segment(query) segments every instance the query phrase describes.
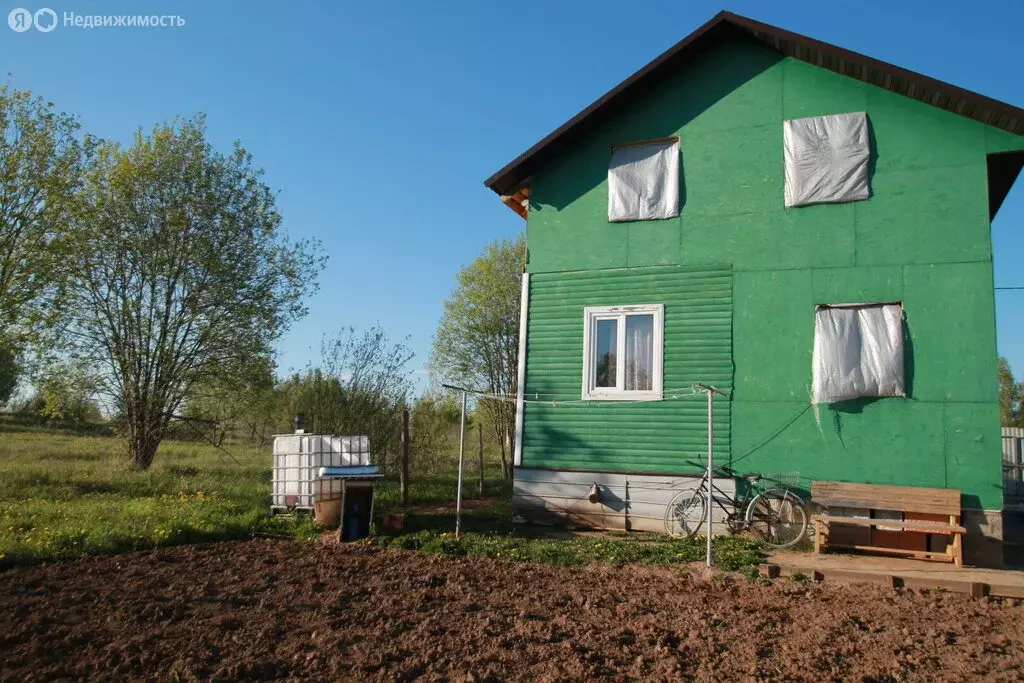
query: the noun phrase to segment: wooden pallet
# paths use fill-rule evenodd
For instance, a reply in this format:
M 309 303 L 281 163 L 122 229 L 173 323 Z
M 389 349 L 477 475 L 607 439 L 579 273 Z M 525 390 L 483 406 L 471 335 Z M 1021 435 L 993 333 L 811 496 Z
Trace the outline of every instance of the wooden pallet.
M 812 482 L 812 502 L 824 508 L 852 508 L 903 513 L 904 519 L 867 518 L 822 514 L 812 516 L 816 554 L 826 547 L 840 547 L 872 552 L 907 556 L 915 559 L 949 561 L 962 568 L 962 537 L 966 530 L 960 523 L 960 492 L 956 490 L 831 482 Z M 867 527 L 872 539 L 877 532 L 898 541 L 904 538 L 910 542 L 901 547 L 838 540 L 832 533 L 832 525 Z M 927 538 L 934 535 L 951 537 L 944 551 L 935 551 L 928 548 Z

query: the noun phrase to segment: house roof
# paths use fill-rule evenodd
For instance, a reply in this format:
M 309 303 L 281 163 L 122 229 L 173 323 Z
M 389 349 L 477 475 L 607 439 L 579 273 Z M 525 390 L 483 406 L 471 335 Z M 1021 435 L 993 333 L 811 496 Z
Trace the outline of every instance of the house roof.
M 530 178 L 535 171 L 597 124 L 649 90 L 663 78 L 704 50 L 726 38 L 739 36 L 755 40 L 785 55 L 871 84 L 1014 134 L 1024 135 L 1024 110 L 1014 106 L 902 68 L 820 41 L 726 11 L 722 11 L 520 155 L 485 181 L 485 185 L 501 196 L 504 202 L 525 217 L 525 203 L 528 199 Z

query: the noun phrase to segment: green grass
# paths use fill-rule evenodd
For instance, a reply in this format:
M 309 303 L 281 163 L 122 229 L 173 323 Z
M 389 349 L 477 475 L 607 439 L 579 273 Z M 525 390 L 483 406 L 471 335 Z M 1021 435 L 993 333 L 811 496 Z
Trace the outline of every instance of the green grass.
M 188 543 L 251 538 L 255 534 L 310 540 L 322 533 L 307 516 L 277 517 L 269 515 L 270 449 L 229 445 L 233 458 L 204 443 L 168 441 L 162 445 L 150 470 L 131 469 L 117 439 L 107 436 L 0 423 L 0 568 Z M 450 508 L 433 512 L 429 507 L 453 502 L 457 490 L 454 472 L 420 476 L 413 474 L 410 503 L 428 508 L 409 513 L 405 531 L 398 536 L 376 535 L 365 542 L 385 547 L 409 548 L 452 556 L 477 556 L 569 566 L 596 562 L 669 565 L 702 560 L 705 546 L 702 539 L 677 539 L 651 534 L 611 534 L 606 537 L 550 538 L 550 530 L 511 523 L 510 483 L 501 480 L 498 467 L 488 467 L 484 496 L 500 501 L 465 509 L 462 518 L 463 538 L 454 540 L 455 517 Z M 748 571 L 764 558 L 760 545 L 735 537 L 715 539 L 715 565 L 723 570 Z M 400 508 L 397 481 L 380 480 L 374 505 L 377 512 Z M 469 466 L 463 489 L 466 502 L 479 497 L 475 471 Z
M 231 447 L 240 465 L 209 445 L 186 442 L 163 443 L 152 467 L 145 471 L 130 469 L 116 438 L 32 429 L 6 429 L 0 438 L 0 567 L 206 541 L 246 538 L 258 533 L 300 538 L 316 537 L 316 528 L 308 519 L 272 518 L 269 514 L 270 457 L 266 450 Z
M 450 504 L 455 501 L 457 490 L 457 462 L 450 473 L 423 475 L 411 474 L 410 506 Z M 390 478 L 377 482 L 374 505 L 376 512 L 401 508 L 399 482 Z M 499 466 L 485 467 L 485 484 L 483 498 L 511 499 L 511 481 L 501 480 L 501 471 Z M 466 475 L 463 482 L 463 500 L 472 500 L 480 498 L 475 469 Z
M 270 450 L 233 444 L 227 447 L 232 456 L 201 442 L 164 441 L 149 471 L 132 469 L 123 454 L 121 442 L 112 437 L 0 420 L 0 569 L 9 566 L 199 542 L 250 538 L 255 534 L 304 539 L 316 538 L 321 532 L 307 517 L 270 516 Z M 435 505 L 455 499 L 456 483 L 454 471 L 446 476 L 413 477 L 410 502 L 415 505 Z M 378 512 L 399 507 L 398 482 L 387 480 L 378 483 L 375 506 Z M 488 469 L 485 496 L 508 496 L 510 484 L 501 481 L 499 468 Z M 477 497 L 475 473 L 469 466 L 463 494 L 467 500 Z
M 511 524 L 505 504 L 495 504 L 464 515 L 462 522 L 463 534 L 457 540 L 454 533 L 454 518 L 449 515 L 413 516 L 406 530 L 398 534 L 376 534 L 361 542 L 368 545 L 406 550 L 413 550 L 456 557 L 477 556 L 517 562 L 529 562 L 565 566 L 576 566 L 597 562 L 619 565 L 636 563 L 663 566 L 682 564 L 705 560 L 706 542 L 703 537 L 677 538 L 657 534 L 580 536 L 566 538 L 549 536 L 548 530 Z M 713 542 L 713 562 L 718 569 L 756 574 L 758 564 L 764 560 L 765 552 L 761 543 L 737 537 L 716 537 Z

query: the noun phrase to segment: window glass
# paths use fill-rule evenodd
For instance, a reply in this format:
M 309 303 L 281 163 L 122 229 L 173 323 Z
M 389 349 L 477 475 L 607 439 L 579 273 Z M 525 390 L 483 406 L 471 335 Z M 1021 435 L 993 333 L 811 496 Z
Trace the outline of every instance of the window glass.
M 625 328 L 626 335 L 625 348 L 625 387 L 626 391 L 643 390 L 651 390 L 653 385 L 654 319 L 653 314 L 626 315 Z
M 664 304 L 636 304 L 624 306 L 597 306 L 584 308 L 583 372 L 582 393 L 583 400 L 610 401 L 654 401 L 662 399 L 663 379 L 663 352 Z
M 603 388 L 616 387 L 617 361 L 617 320 L 597 320 L 596 369 L 595 386 Z

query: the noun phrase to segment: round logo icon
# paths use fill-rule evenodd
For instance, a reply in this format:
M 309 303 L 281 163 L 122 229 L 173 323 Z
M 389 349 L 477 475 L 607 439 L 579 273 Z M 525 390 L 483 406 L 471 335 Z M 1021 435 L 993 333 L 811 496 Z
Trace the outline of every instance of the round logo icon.
M 36 29 L 41 32 L 51 32 L 56 28 L 57 22 L 57 16 L 55 11 L 49 8 L 44 7 L 36 11 L 34 15 L 34 20 Z
M 9 26 L 13 31 L 20 32 L 27 31 L 32 25 L 32 14 L 29 10 L 22 8 L 16 8 L 10 11 L 8 19 Z M 56 16 L 54 13 L 54 25 L 56 22 Z

